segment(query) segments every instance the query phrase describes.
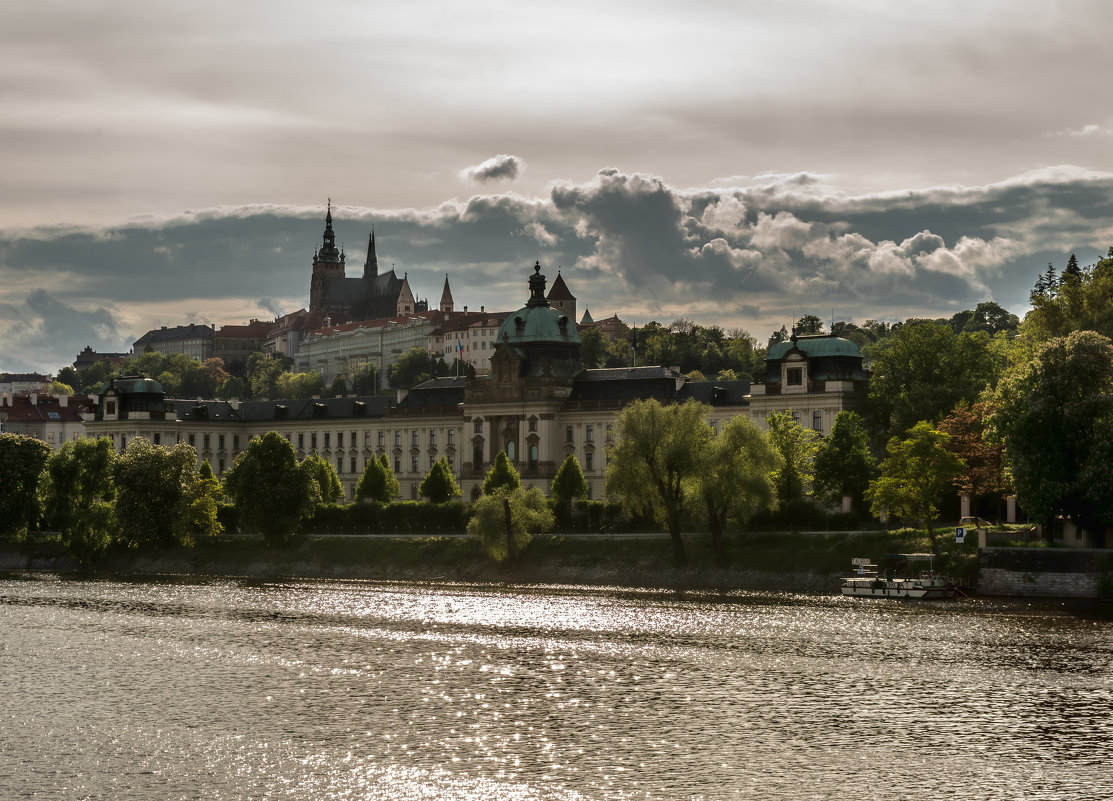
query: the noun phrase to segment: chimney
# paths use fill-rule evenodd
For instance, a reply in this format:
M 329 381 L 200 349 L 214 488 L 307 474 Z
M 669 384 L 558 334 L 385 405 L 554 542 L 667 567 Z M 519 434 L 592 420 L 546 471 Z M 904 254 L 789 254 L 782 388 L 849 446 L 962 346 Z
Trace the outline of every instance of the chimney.
M 464 313 L 466 314 L 468 311 L 468 307 L 466 304 L 463 308 Z
M 485 305 L 481 305 L 481 314 L 484 313 L 485 313 Z
M 61 393 L 56 396 L 59 402 L 60 408 L 68 408 L 68 400 L 69 396 L 64 393 Z
M 31 406 L 37 406 L 38 402 L 38 392 L 32 392 L 28 395 Z
M 9 396 L 6 392 L 2 394 L 2 406 L 7 407 L 9 404 Z

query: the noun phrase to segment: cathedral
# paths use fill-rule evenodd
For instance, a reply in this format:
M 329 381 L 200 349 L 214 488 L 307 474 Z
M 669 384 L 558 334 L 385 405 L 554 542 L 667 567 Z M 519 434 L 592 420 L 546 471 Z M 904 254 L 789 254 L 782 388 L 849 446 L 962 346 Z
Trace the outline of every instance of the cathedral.
M 309 312 L 316 312 L 328 317 L 333 325 L 347 322 L 395 317 L 429 310 L 427 301 L 416 302 L 406 277 L 398 278 L 393 269 L 379 274 L 374 230 L 370 234 L 367 255 L 361 277 L 346 277 L 345 253 L 336 247 L 330 201 L 326 217 L 322 243 L 313 256 Z

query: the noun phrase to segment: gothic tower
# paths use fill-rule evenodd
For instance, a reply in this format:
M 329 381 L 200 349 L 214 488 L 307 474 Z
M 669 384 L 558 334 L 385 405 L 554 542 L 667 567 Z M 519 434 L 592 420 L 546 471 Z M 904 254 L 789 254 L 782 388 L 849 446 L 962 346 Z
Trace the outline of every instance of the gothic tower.
M 313 261 L 310 294 L 310 312 L 326 312 L 327 285 L 336 278 L 343 279 L 345 275 L 345 257 L 335 245 L 335 236 L 332 225 L 331 200 L 329 200 L 322 245 L 315 253 Z

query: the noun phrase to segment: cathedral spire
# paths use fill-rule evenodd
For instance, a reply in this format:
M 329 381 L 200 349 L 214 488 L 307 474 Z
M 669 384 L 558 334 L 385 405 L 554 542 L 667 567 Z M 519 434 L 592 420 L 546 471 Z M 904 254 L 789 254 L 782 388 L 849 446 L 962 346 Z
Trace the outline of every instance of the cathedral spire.
M 335 234 L 333 228 L 333 222 L 331 212 L 331 199 L 329 199 L 325 229 L 323 234 L 322 245 L 318 252 L 318 259 L 322 262 L 337 262 L 341 261 L 340 253 L 335 244 Z
M 373 227 L 369 237 L 367 256 L 364 267 L 364 278 L 367 280 L 374 280 L 378 275 L 378 270 L 376 249 L 374 228 Z

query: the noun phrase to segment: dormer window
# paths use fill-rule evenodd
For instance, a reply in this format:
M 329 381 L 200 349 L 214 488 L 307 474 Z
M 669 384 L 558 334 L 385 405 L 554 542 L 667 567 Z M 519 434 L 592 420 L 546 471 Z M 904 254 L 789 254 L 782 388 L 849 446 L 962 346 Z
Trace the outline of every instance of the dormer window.
M 802 377 L 803 372 L 801 367 L 788 367 L 786 373 L 786 381 L 788 386 L 801 386 L 803 382 Z

